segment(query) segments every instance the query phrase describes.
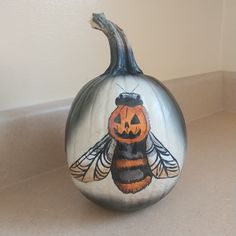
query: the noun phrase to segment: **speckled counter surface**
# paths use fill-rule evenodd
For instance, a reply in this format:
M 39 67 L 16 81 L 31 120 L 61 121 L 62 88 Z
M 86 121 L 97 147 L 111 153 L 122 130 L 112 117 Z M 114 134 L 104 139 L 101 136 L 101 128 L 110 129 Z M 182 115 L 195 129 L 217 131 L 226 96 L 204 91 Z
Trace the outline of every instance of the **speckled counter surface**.
M 236 114 L 222 112 L 191 122 L 188 126 L 188 154 L 182 175 L 177 185 L 168 196 L 156 204 L 143 210 L 130 213 L 121 213 L 104 209 L 86 200 L 73 185 L 66 167 L 56 169 L 29 179 L 17 184 L 0 190 L 0 235 L 22 235 L 26 236 L 31 235 L 94 235 L 98 236 L 111 235 L 128 235 L 189 236 L 214 236 L 236 236 Z

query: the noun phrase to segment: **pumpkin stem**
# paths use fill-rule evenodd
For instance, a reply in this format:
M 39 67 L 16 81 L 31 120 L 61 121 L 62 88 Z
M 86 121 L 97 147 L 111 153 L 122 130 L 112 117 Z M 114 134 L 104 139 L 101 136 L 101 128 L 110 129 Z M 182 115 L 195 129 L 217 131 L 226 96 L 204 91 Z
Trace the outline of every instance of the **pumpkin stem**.
M 107 69 L 104 74 L 108 74 L 112 76 L 117 76 L 121 75 L 130 74 L 135 75 L 144 73 L 143 72 L 138 66 L 136 62 L 134 57 L 133 52 L 122 29 L 117 26 L 117 25 L 106 19 L 106 18 L 103 12 L 99 14 L 93 14 L 93 16 L 91 22 L 92 27 L 96 29 L 100 30 L 107 36 L 109 43 L 110 47 L 111 59 L 109 67 Z

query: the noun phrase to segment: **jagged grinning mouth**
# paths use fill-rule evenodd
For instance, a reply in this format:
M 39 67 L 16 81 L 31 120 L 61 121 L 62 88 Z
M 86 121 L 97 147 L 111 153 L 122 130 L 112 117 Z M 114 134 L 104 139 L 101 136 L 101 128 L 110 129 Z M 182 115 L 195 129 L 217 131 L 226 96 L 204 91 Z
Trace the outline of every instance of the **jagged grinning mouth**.
M 120 134 L 116 128 L 114 128 L 115 134 L 119 137 L 125 139 L 133 139 L 140 136 L 141 132 L 141 130 L 140 130 L 135 134 L 131 131 L 128 133 L 127 133 L 124 131 L 121 133 Z

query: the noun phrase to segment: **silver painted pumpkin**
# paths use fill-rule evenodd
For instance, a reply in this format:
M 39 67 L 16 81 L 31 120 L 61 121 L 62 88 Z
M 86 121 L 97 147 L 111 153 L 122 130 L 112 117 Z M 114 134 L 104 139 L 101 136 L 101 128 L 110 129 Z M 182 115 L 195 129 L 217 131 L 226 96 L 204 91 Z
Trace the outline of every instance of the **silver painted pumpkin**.
M 186 145 L 186 132 L 184 120 L 180 109 L 172 95 L 159 81 L 143 73 L 136 63 L 133 53 L 122 30 L 117 25 L 106 19 L 104 14 L 93 14 L 92 26 L 105 34 L 109 41 L 111 53 L 111 63 L 105 73 L 86 84 L 78 94 L 73 103 L 68 117 L 66 131 L 66 150 L 69 169 L 74 183 L 86 197 L 106 207 L 126 211 L 139 209 L 155 203 L 165 196 L 174 186 L 180 175 L 185 155 Z

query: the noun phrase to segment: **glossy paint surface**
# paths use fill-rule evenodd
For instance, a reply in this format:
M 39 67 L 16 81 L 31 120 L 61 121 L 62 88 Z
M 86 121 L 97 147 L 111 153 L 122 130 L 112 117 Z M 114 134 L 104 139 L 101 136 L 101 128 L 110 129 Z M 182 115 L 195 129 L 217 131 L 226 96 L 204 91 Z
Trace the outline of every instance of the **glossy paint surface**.
M 135 76 L 120 76 L 108 78 L 102 76 L 92 81 L 81 90 L 75 101 L 68 119 L 66 145 L 69 166 L 74 162 L 105 135 L 108 133 L 108 121 L 111 114 L 116 108 L 115 100 L 122 91 L 121 86 L 125 91 L 130 92 L 136 87 L 135 92 L 141 95 L 143 102 L 143 106 L 145 107 L 148 114 L 150 125 L 150 129 L 155 135 L 172 154 L 179 163 L 180 171 L 182 168 L 185 154 L 186 144 L 186 139 L 185 126 L 181 111 L 173 98 L 163 86 L 163 85 L 151 77 L 143 75 Z M 174 178 L 160 179 L 153 178 L 152 182 L 143 190 L 134 194 L 124 194 L 117 188 L 113 181 L 110 172 L 107 177 L 100 181 L 96 181 L 85 183 L 73 178 L 74 183 L 87 197 L 105 206 L 121 210 L 135 210 L 149 205 L 163 198 L 172 188 L 175 184 L 179 176 Z M 92 166 L 88 171 L 93 173 L 94 169 Z

